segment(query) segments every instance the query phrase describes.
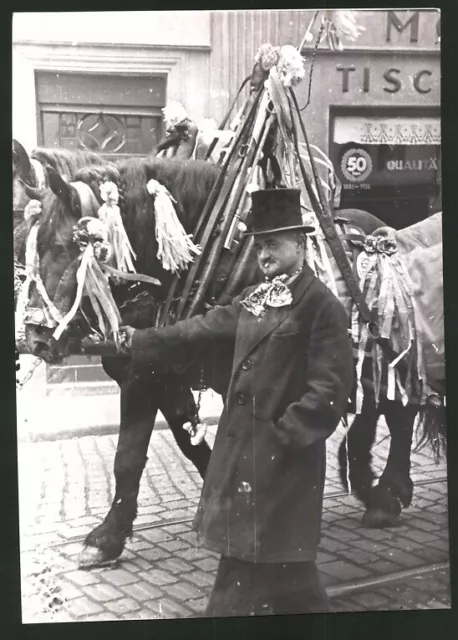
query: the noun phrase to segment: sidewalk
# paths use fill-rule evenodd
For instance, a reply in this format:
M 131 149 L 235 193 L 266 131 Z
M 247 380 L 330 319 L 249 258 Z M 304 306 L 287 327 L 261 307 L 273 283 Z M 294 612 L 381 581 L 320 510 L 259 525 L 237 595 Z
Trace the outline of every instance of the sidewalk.
M 23 390 L 19 391 L 17 395 L 17 430 L 19 442 L 36 442 L 94 435 L 102 435 L 117 434 L 119 430 L 120 418 L 120 396 L 118 388 L 111 386 L 110 393 L 103 395 L 59 395 L 55 393 L 48 396 L 31 392 L 25 385 Z M 222 411 L 222 401 L 220 396 L 211 390 L 202 393 L 200 416 L 202 421 L 207 424 L 217 421 Z M 155 429 L 168 428 L 167 424 L 162 414 L 158 412 Z M 194 394 L 197 401 L 197 391 Z

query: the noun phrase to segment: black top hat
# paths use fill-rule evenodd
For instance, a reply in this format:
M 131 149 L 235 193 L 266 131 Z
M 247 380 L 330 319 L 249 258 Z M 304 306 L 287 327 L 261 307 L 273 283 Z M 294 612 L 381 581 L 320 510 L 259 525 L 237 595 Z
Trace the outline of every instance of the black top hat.
M 301 230 L 308 234 L 316 230 L 314 227 L 309 225 L 304 225 L 302 220 L 300 198 L 300 190 L 296 189 L 279 188 L 275 189 L 257 190 L 252 193 L 252 201 L 251 228 L 243 235 L 257 235 L 275 232 L 291 230 Z

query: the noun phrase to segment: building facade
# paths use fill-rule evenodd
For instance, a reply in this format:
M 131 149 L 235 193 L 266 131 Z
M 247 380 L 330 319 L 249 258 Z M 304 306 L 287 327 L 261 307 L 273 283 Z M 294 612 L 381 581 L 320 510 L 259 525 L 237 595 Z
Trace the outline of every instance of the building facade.
M 162 135 L 161 108 L 171 101 L 180 101 L 196 122 L 207 116 L 221 121 L 244 79 L 251 71 L 256 51 L 262 43 L 299 45 L 316 12 L 312 11 L 254 11 L 178 12 L 135 12 L 56 14 L 15 14 L 13 26 L 13 133 L 29 150 L 36 146 L 85 147 L 114 157 L 146 154 Z M 405 227 L 441 209 L 440 172 L 440 15 L 436 10 L 406 11 L 366 11 L 353 12 L 364 31 L 354 43 L 343 38 L 344 51 L 331 51 L 324 40 L 315 52 L 306 42 L 302 52 L 307 61 L 306 77 L 295 90 L 310 140 L 329 155 L 341 184 L 340 208 L 352 207 L 368 210 L 395 228 Z M 98 361 L 76 358 L 70 366 L 47 370 L 43 387 L 46 393 L 62 392 L 107 393 L 116 387 L 101 375 Z M 318 17 L 311 30 L 316 37 L 321 25 Z
M 316 52 L 307 45 L 302 52 L 307 61 L 305 78 L 295 89 L 302 115 L 311 143 L 317 145 L 331 157 L 342 186 L 340 208 L 353 207 L 367 210 L 396 228 L 408 226 L 441 209 L 440 177 L 440 14 L 436 11 L 367 11 L 354 11 L 358 24 L 365 29 L 355 43 L 343 38 L 344 51 L 331 51 L 324 40 Z M 250 71 L 254 55 L 259 45 L 265 42 L 299 45 L 314 15 L 313 11 L 274 11 L 269 13 L 259 12 L 223 12 L 216 14 L 212 26 L 212 35 L 215 41 L 225 44 L 213 51 L 211 56 L 212 80 L 224 78 L 234 95 L 244 78 Z M 318 18 L 311 30 L 315 41 L 321 25 Z M 311 87 L 309 96 L 310 71 L 313 66 Z

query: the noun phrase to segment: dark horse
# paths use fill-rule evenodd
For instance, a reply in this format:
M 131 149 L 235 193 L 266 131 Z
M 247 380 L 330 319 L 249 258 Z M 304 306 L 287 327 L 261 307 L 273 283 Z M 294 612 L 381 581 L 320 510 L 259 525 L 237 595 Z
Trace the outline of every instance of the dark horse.
M 146 454 L 157 411 L 161 411 L 169 425 L 181 451 L 194 465 L 203 478 L 211 451 L 205 440 L 197 446 L 191 445 L 189 433 L 181 427 L 188 421 L 194 424 L 198 421 L 197 408 L 189 386 L 172 371 L 157 375 L 152 371 L 131 371 L 130 360 L 120 357 L 106 357 L 101 360 L 107 374 L 119 384 L 121 391 L 121 424 L 115 463 L 117 489 L 113 505 L 103 526 L 88 536 L 87 543 L 92 549 L 101 548 L 101 558 L 91 558 L 89 562 L 116 558 L 122 553 L 126 537 L 131 534 L 132 523 L 136 516 L 139 483 L 147 459 Z M 72 217 L 65 233 L 60 225 L 61 216 L 57 228 L 46 220 L 41 229 L 48 232 L 39 236 L 42 270 L 46 261 L 45 252 L 57 268 L 53 285 L 45 276 L 44 281 L 58 309 L 68 307 L 69 291 L 56 285 L 70 261 L 71 228 L 75 221 Z M 47 163 L 47 183 L 63 196 L 66 191 L 61 188 L 67 184 L 60 176 L 60 171 L 72 180 L 82 166 L 97 164 L 95 154 L 57 150 L 40 150 L 36 153 L 42 161 Z M 14 190 L 17 205 L 21 205 L 21 215 L 30 198 L 42 200 L 44 210 L 52 211 L 53 207 L 47 208 L 47 203 L 55 197 L 52 191 L 38 188 L 32 164 L 28 163 L 23 170 L 26 151 L 16 163 L 15 179 L 17 184 Z M 182 184 L 185 192 L 192 193 L 191 197 L 184 200 L 188 210 L 195 217 L 213 184 L 218 171 L 209 164 L 202 181 L 196 180 L 195 172 L 183 172 L 185 180 Z M 138 296 L 138 288 L 120 285 L 116 290 L 116 301 L 123 311 L 124 319 L 139 327 L 148 326 L 150 319 L 142 308 L 142 301 L 149 296 Z M 170 281 L 170 275 L 161 270 L 155 258 L 154 227 L 148 226 L 151 233 L 144 251 L 139 250 L 137 266 L 140 272 L 154 272 L 165 282 Z M 15 254 L 23 259 L 24 242 L 30 227 L 30 222 L 17 219 L 15 227 Z M 45 327 L 36 327 L 31 351 L 46 360 L 50 361 L 42 347 Z M 113 165 L 99 165 L 103 162 L 100 158 L 95 174 L 111 178 L 117 172 Z M 46 252 L 49 235 L 58 230 L 59 238 L 50 252 Z M 136 168 L 131 163 L 124 176 L 129 185 L 132 177 L 135 182 Z M 131 297 L 139 297 L 140 301 L 135 306 L 134 318 L 129 303 Z M 87 171 L 82 177 L 91 183 L 94 173 Z M 157 178 L 168 183 L 160 169 Z M 70 331 L 68 347 L 75 341 Z M 120 206 L 124 190 L 120 189 Z M 130 234 L 135 236 L 135 229 L 131 228 Z M 41 306 L 41 301 L 31 304 Z M 73 201 L 79 211 L 78 202 Z M 156 288 L 153 293 L 158 296 Z
M 104 370 L 121 386 L 121 425 L 114 466 L 116 491 L 113 503 L 103 523 L 89 533 L 80 562 L 86 567 L 116 559 L 122 552 L 136 515 L 139 486 L 157 409 L 164 414 L 184 454 L 191 459 L 203 477 L 211 451 L 206 443 L 193 448 L 182 425 L 196 419 L 196 409 L 189 386 L 195 387 L 197 380 L 224 394 L 229 379 L 232 354 L 224 351 L 224 344 L 220 353 L 213 353 L 190 366 L 185 352 L 179 378 L 173 370 L 134 369 L 129 359 L 121 356 L 103 357 Z M 199 161 L 184 161 L 148 158 L 123 161 L 116 166 L 92 166 L 81 170 L 74 178 L 90 186 L 98 204 L 102 203 L 99 186 L 106 179 L 117 182 L 123 204 L 122 211 L 125 226 L 137 256 L 136 270 L 158 278 L 164 284 L 160 291 L 155 288 L 150 297 L 153 305 L 166 295 L 171 275 L 163 270 L 156 256 L 155 226 L 153 200 L 146 190 L 146 184 L 152 177 L 165 185 L 177 202 L 177 213 L 188 233 L 192 228 L 221 169 L 208 163 Z M 353 489 L 368 508 L 366 522 L 370 525 L 370 513 L 376 513 L 375 526 L 391 524 L 403 505 L 409 505 L 412 494 L 410 475 L 410 451 L 415 411 L 395 402 L 385 402 L 376 410 L 374 400 L 367 395 L 362 415 L 357 417 L 350 433 L 350 461 L 357 464 L 350 472 Z M 42 278 L 51 301 L 64 313 L 73 300 L 76 288 L 75 267 L 79 249 L 72 239 L 73 226 L 82 215 L 96 215 L 96 208 L 83 212 L 78 190 L 50 168 L 49 173 L 50 190 L 34 195 L 42 200 L 43 213 L 38 236 L 38 248 Z M 74 321 L 57 344 L 51 336 L 54 329 L 36 324 L 26 325 L 27 344 L 31 352 L 49 362 L 58 362 L 67 355 L 72 340 L 78 340 L 83 329 L 80 317 Z M 378 415 L 381 411 L 385 413 L 393 438 L 388 463 L 378 486 L 371 490 L 370 449 Z M 115 300 L 123 312 L 123 322 L 139 328 L 151 325 L 152 312 L 147 303 L 142 310 L 130 302 L 132 294 L 128 286 L 114 286 Z M 384 224 L 357 211 L 360 224 L 365 219 L 367 233 Z M 254 260 L 244 277 L 241 289 L 259 278 Z M 43 303 L 37 291 L 31 290 L 30 307 L 40 307 Z M 352 223 L 352 210 L 338 213 Z M 378 515 L 381 511 L 386 515 L 383 523 Z M 218 290 L 214 289 L 211 294 L 217 299 Z

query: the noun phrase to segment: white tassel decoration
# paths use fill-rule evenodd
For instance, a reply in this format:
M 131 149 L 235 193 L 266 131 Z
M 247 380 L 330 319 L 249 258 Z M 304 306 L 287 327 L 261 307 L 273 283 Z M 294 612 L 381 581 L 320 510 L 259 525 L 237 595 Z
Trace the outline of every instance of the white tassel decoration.
M 116 268 L 121 271 L 136 272 L 133 262 L 136 258 L 123 224 L 120 211 L 118 204 L 119 196 L 118 189 L 115 183 L 108 181 L 100 186 L 101 196 L 105 203 L 100 208 L 98 212 L 98 218 L 108 226 L 109 232 L 109 241 L 113 251 L 113 256 Z
M 175 272 L 187 268 L 188 264 L 194 260 L 194 255 L 199 255 L 201 251 L 200 247 L 194 244 L 191 239 L 191 235 L 187 234 L 177 216 L 173 203 L 176 202 L 167 189 L 156 180 L 152 179 L 147 183 L 147 191 L 155 198 L 154 202 L 155 214 L 156 238 L 158 245 L 158 251 L 157 255 L 164 269 L 170 271 Z

